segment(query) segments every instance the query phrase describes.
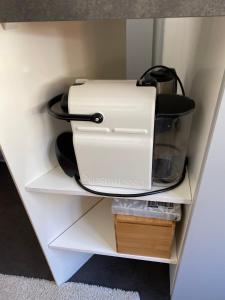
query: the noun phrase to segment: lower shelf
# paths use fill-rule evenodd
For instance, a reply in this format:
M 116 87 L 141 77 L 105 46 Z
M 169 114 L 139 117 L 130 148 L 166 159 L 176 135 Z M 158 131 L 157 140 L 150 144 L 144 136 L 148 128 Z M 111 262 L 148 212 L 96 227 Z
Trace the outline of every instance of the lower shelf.
M 172 254 L 170 259 L 157 257 L 151 257 L 117 253 L 116 250 L 116 246 L 114 226 L 113 217 L 111 213 L 111 199 L 105 198 L 89 211 L 81 218 L 77 221 L 57 238 L 48 245 L 52 248 L 60 249 L 97 254 L 112 256 L 122 257 L 141 260 L 150 261 L 173 264 L 177 264 L 176 246 L 175 241 L 173 245 Z

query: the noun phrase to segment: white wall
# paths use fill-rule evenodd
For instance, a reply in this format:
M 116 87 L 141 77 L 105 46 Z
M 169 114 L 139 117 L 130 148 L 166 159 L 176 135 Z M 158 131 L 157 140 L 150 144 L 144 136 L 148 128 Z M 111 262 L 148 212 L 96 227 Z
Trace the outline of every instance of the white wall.
M 126 51 L 125 38 L 125 22 L 120 21 L 87 22 L 19 23 L 0 28 L 0 92 L 1 96 L 0 103 L 0 144 L 24 205 L 30 218 L 48 262 L 58 284 L 66 280 L 91 256 L 86 254 L 55 251 L 48 248 L 48 243 L 59 235 L 88 209 L 96 203 L 97 199 L 68 196 L 61 196 L 30 193 L 25 190 L 25 184 L 35 178 L 47 172 L 57 164 L 54 155 L 54 140 L 58 133 L 68 128 L 68 124 L 53 119 L 47 114 L 46 103 L 52 97 L 65 90 L 67 86 L 73 82 L 75 77 L 114 78 L 124 78 L 126 73 L 126 66 L 125 55 Z

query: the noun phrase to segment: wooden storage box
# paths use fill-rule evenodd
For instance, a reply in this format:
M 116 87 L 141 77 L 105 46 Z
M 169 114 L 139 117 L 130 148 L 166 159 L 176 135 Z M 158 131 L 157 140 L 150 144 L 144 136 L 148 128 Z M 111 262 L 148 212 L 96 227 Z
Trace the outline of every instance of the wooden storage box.
M 175 229 L 175 222 L 173 221 L 144 217 L 140 217 L 128 215 L 121 215 L 117 214 L 115 217 L 115 227 L 116 239 L 117 251 L 121 253 L 133 254 L 135 255 L 152 256 L 166 258 L 170 258 L 171 254 L 171 250 L 174 237 Z

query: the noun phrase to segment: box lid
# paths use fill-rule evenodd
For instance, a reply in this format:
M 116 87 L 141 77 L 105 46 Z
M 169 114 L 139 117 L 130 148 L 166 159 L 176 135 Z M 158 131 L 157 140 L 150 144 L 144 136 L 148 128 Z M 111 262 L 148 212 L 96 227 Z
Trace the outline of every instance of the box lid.
M 135 200 L 123 199 L 119 199 L 115 198 L 112 203 L 112 213 L 115 214 L 119 214 L 136 216 L 145 217 L 157 218 L 167 220 L 176 221 L 180 221 L 181 217 L 181 205 L 179 204 L 159 202 Z

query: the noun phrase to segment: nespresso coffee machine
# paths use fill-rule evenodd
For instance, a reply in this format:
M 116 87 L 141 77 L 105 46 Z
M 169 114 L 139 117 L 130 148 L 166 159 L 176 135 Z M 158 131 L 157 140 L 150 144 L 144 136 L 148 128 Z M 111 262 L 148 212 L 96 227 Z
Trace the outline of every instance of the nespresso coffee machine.
M 184 178 L 187 147 L 191 124 L 193 110 L 195 105 L 193 100 L 185 96 L 182 84 L 174 69 L 162 66 L 155 66 L 146 71 L 137 82 L 133 80 L 88 80 L 80 81 L 70 87 L 68 95 L 60 95 L 49 101 L 48 106 L 49 113 L 53 116 L 71 122 L 72 132 L 63 133 L 56 139 L 56 153 L 59 163 L 67 175 L 74 177 L 79 185 L 87 191 L 100 195 L 120 197 L 132 197 L 143 196 L 172 189 L 181 183 Z M 118 188 L 136 189 L 138 193 L 128 194 L 109 194 L 96 191 L 98 186 L 104 186 Z M 179 83 L 183 95 L 177 95 L 177 83 Z M 158 191 L 152 191 L 153 186 L 159 186 Z M 54 109 L 59 102 L 61 111 Z

